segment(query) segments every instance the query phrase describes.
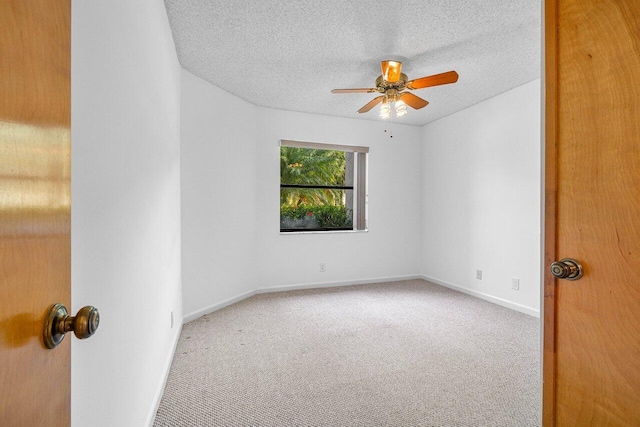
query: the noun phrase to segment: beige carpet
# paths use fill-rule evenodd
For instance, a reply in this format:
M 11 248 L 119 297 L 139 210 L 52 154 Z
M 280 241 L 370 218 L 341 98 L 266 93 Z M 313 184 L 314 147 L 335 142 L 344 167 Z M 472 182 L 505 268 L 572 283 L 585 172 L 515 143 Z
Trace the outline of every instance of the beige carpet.
M 539 319 L 532 317 L 420 280 L 258 295 L 184 325 L 165 390 L 155 421 L 155 426 L 533 426 L 539 425 Z

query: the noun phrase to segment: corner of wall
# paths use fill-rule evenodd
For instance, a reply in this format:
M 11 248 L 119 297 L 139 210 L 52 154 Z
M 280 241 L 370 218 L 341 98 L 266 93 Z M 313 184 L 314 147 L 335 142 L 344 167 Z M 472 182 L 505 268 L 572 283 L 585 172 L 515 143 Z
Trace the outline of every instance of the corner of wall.
M 158 386 L 153 397 L 153 403 L 147 416 L 144 425 L 148 427 L 153 426 L 157 411 L 158 411 L 169 375 L 177 347 L 181 333 L 183 323 L 179 317 L 176 320 L 177 327 L 172 338 L 172 345 L 170 346 L 170 350 L 166 355 Z

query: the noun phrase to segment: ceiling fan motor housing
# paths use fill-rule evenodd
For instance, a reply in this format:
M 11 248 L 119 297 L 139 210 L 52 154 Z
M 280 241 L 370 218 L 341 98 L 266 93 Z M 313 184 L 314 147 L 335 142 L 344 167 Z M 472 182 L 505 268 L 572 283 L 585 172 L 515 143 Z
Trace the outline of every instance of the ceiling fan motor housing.
M 400 78 L 397 82 L 389 82 L 383 79 L 383 76 L 381 75 L 377 78 L 375 83 L 377 91 L 381 93 L 387 93 L 388 97 L 392 95 L 387 91 L 391 90 L 395 90 L 394 96 L 399 92 L 405 89 L 408 79 L 407 74 L 401 73 Z

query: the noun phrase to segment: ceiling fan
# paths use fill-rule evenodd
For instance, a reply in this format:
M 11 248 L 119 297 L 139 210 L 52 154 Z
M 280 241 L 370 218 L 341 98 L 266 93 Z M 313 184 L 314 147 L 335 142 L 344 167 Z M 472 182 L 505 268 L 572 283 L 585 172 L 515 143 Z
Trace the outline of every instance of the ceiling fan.
M 415 109 L 420 109 L 428 105 L 427 101 L 409 92 L 404 92 L 405 89 L 412 90 L 453 83 L 457 82 L 459 76 L 456 71 L 451 71 L 439 74 L 419 78 L 409 81 L 407 75 L 401 72 L 402 63 L 398 61 L 388 60 L 381 62 L 381 66 L 382 74 L 375 80 L 375 88 L 333 89 L 331 93 L 370 93 L 377 92 L 383 94 L 375 98 L 358 110 L 358 113 L 365 113 L 369 111 L 378 104 L 382 103 L 380 113 L 380 117 L 385 119 L 390 117 L 391 111 L 391 104 L 395 103 L 396 116 L 401 116 L 405 114 L 407 105 Z

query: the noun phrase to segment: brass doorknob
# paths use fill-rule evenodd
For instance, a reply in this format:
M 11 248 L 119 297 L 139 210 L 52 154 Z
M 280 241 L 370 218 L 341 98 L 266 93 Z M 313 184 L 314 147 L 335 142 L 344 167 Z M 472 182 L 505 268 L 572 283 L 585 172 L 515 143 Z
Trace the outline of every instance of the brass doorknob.
M 550 269 L 552 274 L 557 278 L 561 279 L 565 279 L 573 281 L 581 278 L 583 274 L 583 268 L 581 264 L 577 261 L 571 258 L 567 258 L 555 262 L 551 264 Z
M 52 306 L 45 320 L 43 335 L 44 343 L 47 348 L 52 349 L 58 346 L 62 341 L 67 332 L 73 331 L 78 339 L 86 339 L 93 335 L 97 329 L 99 325 L 100 318 L 98 310 L 92 306 L 86 306 L 80 309 L 75 317 L 69 316 L 66 308 L 63 304 L 57 303 Z

